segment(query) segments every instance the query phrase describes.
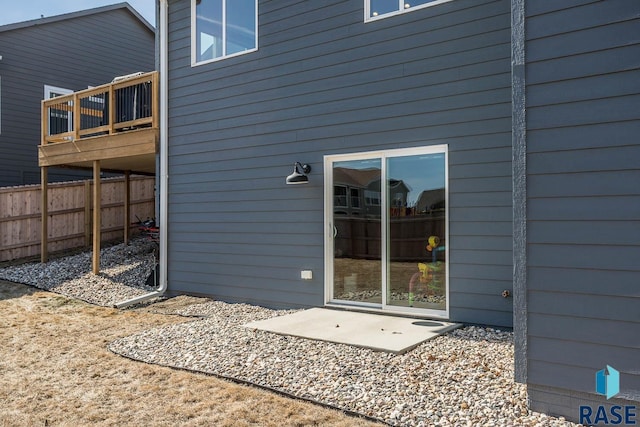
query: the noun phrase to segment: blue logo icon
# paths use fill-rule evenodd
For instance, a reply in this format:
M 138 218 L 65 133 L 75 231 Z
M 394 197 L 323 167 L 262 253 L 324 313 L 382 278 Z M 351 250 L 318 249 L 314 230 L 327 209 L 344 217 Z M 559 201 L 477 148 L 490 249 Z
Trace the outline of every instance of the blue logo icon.
M 597 372 L 596 373 L 596 391 L 598 394 L 605 395 L 607 400 L 613 397 L 619 393 L 619 371 L 608 365 L 606 365 L 606 368 Z

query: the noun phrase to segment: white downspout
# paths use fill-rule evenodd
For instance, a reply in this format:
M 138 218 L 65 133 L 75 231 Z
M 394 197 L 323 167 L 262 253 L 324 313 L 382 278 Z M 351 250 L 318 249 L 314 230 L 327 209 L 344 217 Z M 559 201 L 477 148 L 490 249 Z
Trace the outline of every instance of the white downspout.
M 159 42 L 160 58 L 160 136 L 160 186 L 159 216 L 160 222 L 159 245 L 159 285 L 158 290 L 115 304 L 118 309 L 162 295 L 166 292 L 168 283 L 167 279 L 168 219 L 168 0 L 159 0 L 160 5 L 159 16 L 160 38 Z

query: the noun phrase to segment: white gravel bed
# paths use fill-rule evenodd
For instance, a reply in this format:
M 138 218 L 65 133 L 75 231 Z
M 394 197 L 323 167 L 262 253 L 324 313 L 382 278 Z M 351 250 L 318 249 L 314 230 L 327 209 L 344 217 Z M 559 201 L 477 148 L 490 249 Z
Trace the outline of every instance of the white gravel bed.
M 112 306 L 118 302 L 147 293 L 154 289 L 144 285 L 154 266 L 154 243 L 143 237 L 130 240 L 130 245 L 121 244 L 101 249 L 101 268 L 99 276 L 92 273 L 92 252 L 89 251 L 43 263 L 37 262 L 0 268 L 0 279 L 30 285 L 45 290 L 80 299 L 100 306 Z
M 112 352 L 145 362 L 204 372 L 248 382 L 372 417 L 393 425 L 422 426 L 571 426 L 576 425 L 564 420 L 528 411 L 526 387 L 513 381 L 513 333 L 487 328 L 469 326 L 431 340 L 402 355 L 397 355 L 349 346 L 279 335 L 240 326 L 249 322 L 287 314 L 294 311 L 277 311 L 244 304 L 229 304 L 213 301 L 185 308 L 177 314 L 192 316 L 208 316 L 196 321 L 162 327 L 117 340 L 108 346 Z
M 240 326 L 246 323 L 295 312 L 279 311 L 243 304 L 233 304 L 211 301 L 190 305 L 175 312 L 180 315 L 199 317 L 196 321 L 149 330 L 110 343 L 110 350 L 121 355 L 146 362 L 208 373 L 251 383 L 375 418 L 393 425 L 422 426 L 575 426 L 567 421 L 528 411 L 526 387 L 513 381 L 513 333 L 493 329 L 469 326 L 431 340 L 402 355 L 397 355 L 349 346 L 278 335 Z M 152 290 L 144 284 L 154 265 L 154 243 L 141 238 L 128 245 L 121 244 L 101 250 L 101 274 L 96 276 L 91 273 L 91 251 L 40 264 L 36 263 L 0 268 L 0 279 L 31 285 L 107 307 Z

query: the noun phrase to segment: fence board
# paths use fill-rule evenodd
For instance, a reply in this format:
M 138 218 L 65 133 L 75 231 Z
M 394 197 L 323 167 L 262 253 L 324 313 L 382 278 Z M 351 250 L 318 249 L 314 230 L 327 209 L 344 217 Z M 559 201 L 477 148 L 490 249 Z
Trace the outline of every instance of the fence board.
M 0 261 L 40 255 L 41 209 L 41 189 L 39 184 L 28 186 L 0 188 Z M 92 180 L 73 182 L 48 184 L 48 225 L 49 251 L 56 251 L 85 246 L 91 241 L 91 236 L 86 236 L 86 230 L 92 230 L 92 209 L 91 202 Z M 124 178 L 110 178 L 102 180 L 101 236 L 103 241 L 123 238 L 124 226 Z M 155 178 L 132 176 L 130 181 L 131 191 L 131 204 L 129 224 L 135 223 L 138 217 L 144 219 L 155 216 L 155 198 L 154 194 Z

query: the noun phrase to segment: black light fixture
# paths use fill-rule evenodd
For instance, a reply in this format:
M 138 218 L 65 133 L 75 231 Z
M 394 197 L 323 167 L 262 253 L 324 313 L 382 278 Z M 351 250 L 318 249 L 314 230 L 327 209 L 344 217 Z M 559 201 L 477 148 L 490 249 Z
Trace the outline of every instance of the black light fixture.
M 286 177 L 286 184 L 305 184 L 309 182 L 307 174 L 311 172 L 311 166 L 307 164 L 302 164 L 299 162 L 295 162 L 293 173 Z

